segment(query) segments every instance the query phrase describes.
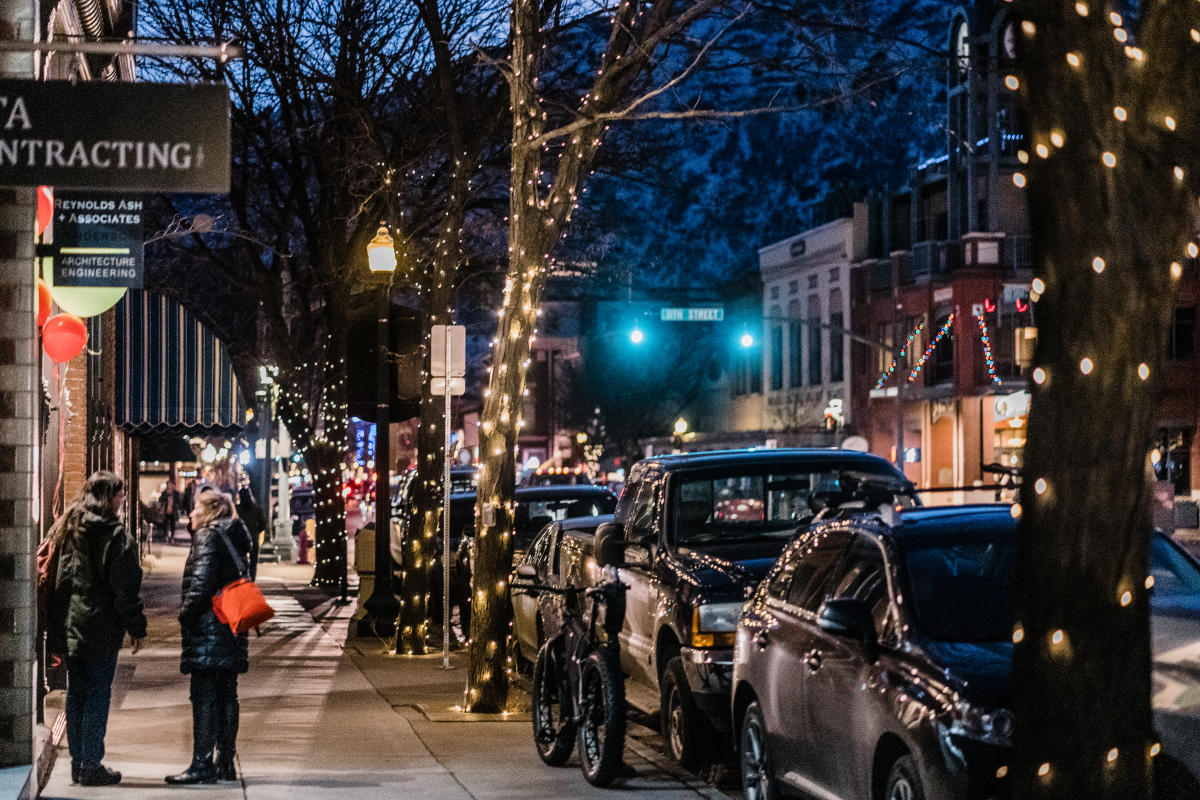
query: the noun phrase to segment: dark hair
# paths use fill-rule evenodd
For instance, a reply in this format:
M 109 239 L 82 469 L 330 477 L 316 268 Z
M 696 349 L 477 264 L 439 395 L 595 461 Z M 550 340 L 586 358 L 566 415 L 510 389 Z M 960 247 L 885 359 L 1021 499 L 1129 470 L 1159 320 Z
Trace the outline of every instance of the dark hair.
M 112 472 L 102 470 L 93 473 L 86 481 L 82 490 L 68 505 L 61 516 L 50 529 L 48 535 L 60 543 L 68 536 L 77 533 L 81 526 L 84 515 L 90 513 L 108 520 L 116 520 L 116 512 L 113 507 L 113 502 L 116 497 L 125 487 L 124 479 Z

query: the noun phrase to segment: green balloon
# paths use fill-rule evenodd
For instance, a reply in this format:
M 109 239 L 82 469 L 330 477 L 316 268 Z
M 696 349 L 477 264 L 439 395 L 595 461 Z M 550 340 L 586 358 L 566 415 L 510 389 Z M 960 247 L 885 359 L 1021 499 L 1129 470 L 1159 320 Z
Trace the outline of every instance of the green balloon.
M 113 307 L 126 292 L 126 287 L 56 287 L 53 282 L 53 258 L 42 258 L 41 263 L 42 277 L 50 288 L 51 295 L 55 302 L 62 310 L 80 317 L 88 317 L 95 316 Z

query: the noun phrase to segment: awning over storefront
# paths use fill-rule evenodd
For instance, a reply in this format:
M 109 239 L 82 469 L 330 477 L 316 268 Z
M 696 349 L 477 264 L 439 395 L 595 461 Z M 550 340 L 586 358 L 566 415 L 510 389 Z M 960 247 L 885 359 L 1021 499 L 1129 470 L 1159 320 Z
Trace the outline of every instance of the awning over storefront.
M 221 341 L 190 312 L 175 301 L 153 292 L 132 290 L 116 305 L 116 422 L 128 431 L 156 431 L 169 429 L 199 433 L 237 430 L 244 425 L 246 408 L 229 358 Z

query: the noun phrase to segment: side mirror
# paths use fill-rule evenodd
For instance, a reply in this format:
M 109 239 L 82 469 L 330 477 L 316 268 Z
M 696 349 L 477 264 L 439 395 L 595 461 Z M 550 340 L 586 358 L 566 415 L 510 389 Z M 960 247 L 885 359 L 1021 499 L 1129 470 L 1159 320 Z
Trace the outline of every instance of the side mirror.
M 834 635 L 859 641 L 872 653 L 878 642 L 878 635 L 870 608 L 865 601 L 853 598 L 838 598 L 825 600 L 818 614 L 818 624 L 821 629 Z
M 538 577 L 536 567 L 532 564 L 519 564 L 516 570 L 517 575 L 522 578 L 536 581 Z
M 625 559 L 625 550 L 623 538 L 624 531 L 622 526 L 613 522 L 607 522 L 600 525 L 597 529 L 594 540 L 594 549 L 596 562 L 600 567 L 613 566 L 621 566 Z

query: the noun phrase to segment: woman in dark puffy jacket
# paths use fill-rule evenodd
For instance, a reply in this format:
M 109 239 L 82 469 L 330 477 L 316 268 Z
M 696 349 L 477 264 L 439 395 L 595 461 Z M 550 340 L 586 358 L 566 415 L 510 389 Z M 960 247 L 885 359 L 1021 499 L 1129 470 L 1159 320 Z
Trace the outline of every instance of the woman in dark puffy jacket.
M 247 568 L 246 555 L 250 549 L 250 537 L 244 524 L 236 516 L 232 500 L 224 493 L 209 490 L 197 496 L 191 518 L 194 533 L 182 580 L 182 603 L 179 615 L 182 632 L 181 672 L 190 675 L 190 697 L 193 708 L 193 758 L 188 770 L 165 778 L 171 784 L 213 783 L 219 780 L 236 780 L 235 758 L 239 711 L 237 692 L 237 675 L 248 670 L 247 634 L 235 635 L 228 626 L 217 619 L 212 606 L 213 597 L 224 587 L 239 578 Z

